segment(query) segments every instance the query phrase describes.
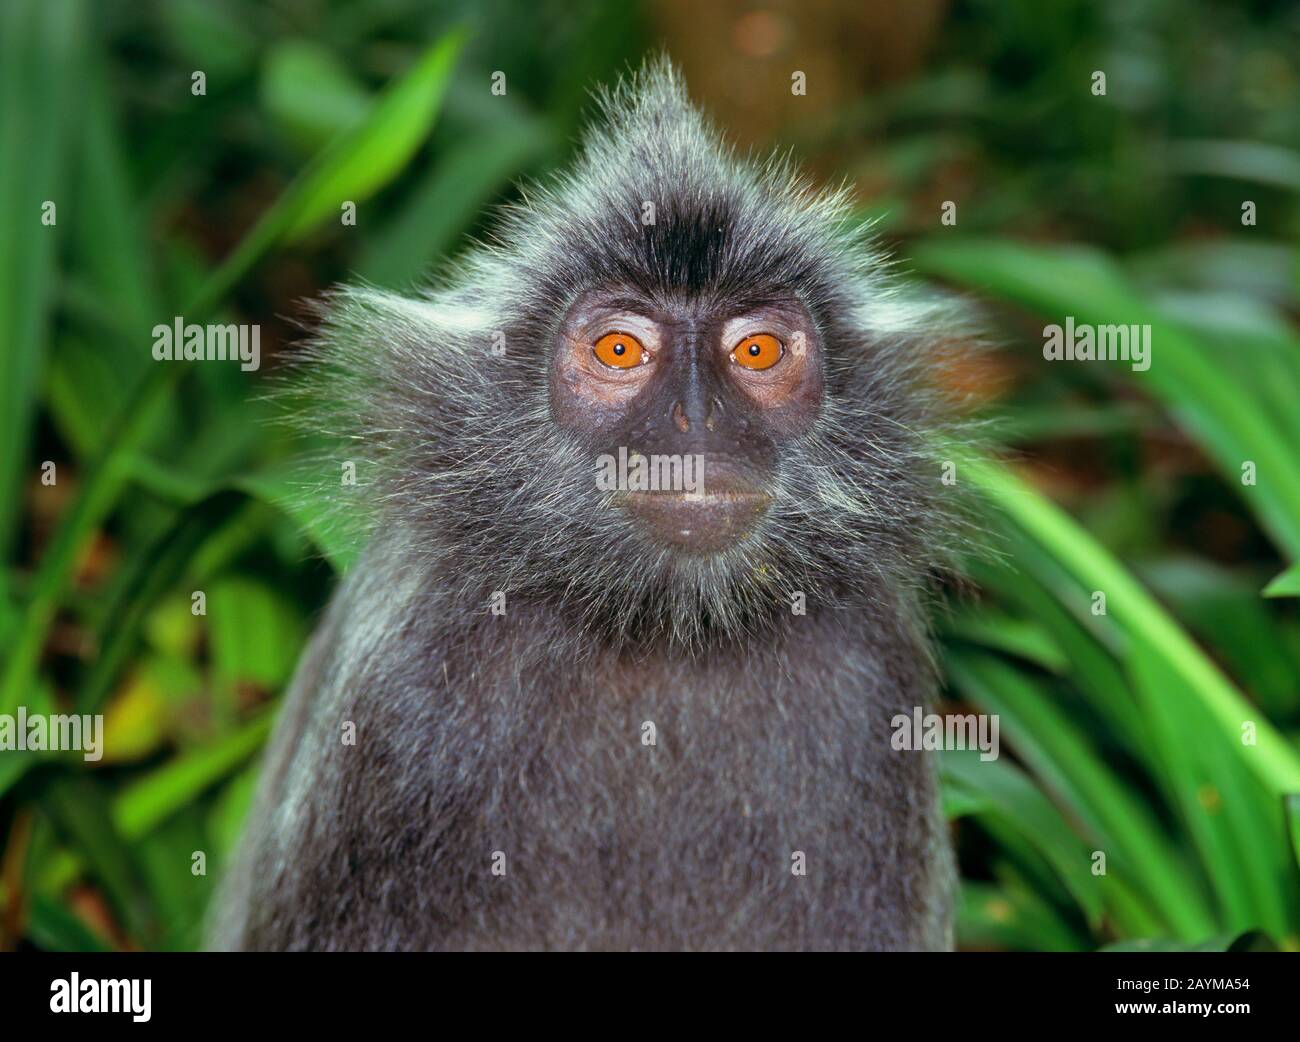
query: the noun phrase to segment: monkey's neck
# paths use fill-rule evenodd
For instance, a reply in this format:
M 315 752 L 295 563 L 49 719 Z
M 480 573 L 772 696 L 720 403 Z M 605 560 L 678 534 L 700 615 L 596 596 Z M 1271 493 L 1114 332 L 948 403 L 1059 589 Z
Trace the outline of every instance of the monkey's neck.
M 763 648 L 795 644 L 831 623 L 852 632 L 862 626 L 890 629 L 901 626 L 923 639 L 925 629 L 916 599 L 903 587 L 863 584 L 788 598 L 775 592 L 760 599 L 710 601 L 704 598 L 674 600 L 657 589 L 621 600 L 615 594 L 610 608 L 590 608 L 590 600 L 570 590 L 539 584 L 502 590 L 459 587 L 452 596 L 456 606 L 449 612 L 458 617 L 505 618 L 522 611 L 532 618 L 545 618 L 558 648 L 570 659 L 590 654 L 622 656 L 634 661 L 651 657 L 689 662 L 722 655 L 753 655 Z M 442 571 L 443 576 L 455 575 L 449 563 Z M 433 581 L 445 588 L 446 579 Z

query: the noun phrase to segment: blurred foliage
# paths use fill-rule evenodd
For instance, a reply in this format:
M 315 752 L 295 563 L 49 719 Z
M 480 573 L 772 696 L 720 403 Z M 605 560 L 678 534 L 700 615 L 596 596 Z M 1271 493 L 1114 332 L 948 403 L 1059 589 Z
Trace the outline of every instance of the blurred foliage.
M 724 122 L 751 80 L 819 68 L 838 103 L 806 119 L 750 104 L 744 126 L 794 149 L 826 176 L 847 176 L 907 267 L 982 299 L 1001 348 L 947 374 L 995 423 L 1014 465 L 954 453 L 960 477 L 983 490 L 1000 554 L 971 562 L 972 591 L 954 595 L 938 617 L 947 682 L 945 710 L 999 713 L 1004 757 L 945 752 L 941 769 L 964 876 L 958 940 L 967 948 L 1300 947 L 1300 335 L 1300 9 L 1287 2 L 955 0 L 913 27 L 906 58 L 878 77 L 836 19 L 874 16 L 881 3 L 721 5 L 709 17 L 735 22 L 727 38 L 682 31 L 675 3 L 175 0 L 151 3 L 7 0 L 0 12 L 0 406 L 0 710 L 104 712 L 105 758 L 7 752 L 0 755 L 0 946 L 192 948 L 220 866 L 238 834 L 278 695 L 349 551 L 294 495 L 285 474 L 296 448 L 269 419 L 259 372 L 152 362 L 150 328 L 173 318 L 261 323 L 264 370 L 294 348 L 301 301 L 346 277 L 409 287 L 485 229 L 485 210 L 568 156 L 591 88 L 660 45 L 690 68 L 734 62 L 738 94 L 701 98 Z M 1069 315 L 1080 322 L 1152 325 L 1152 368 L 1042 362 L 1042 326 Z M 355 228 L 336 219 L 343 199 L 358 203 Z M 496 69 L 509 71 L 505 98 L 486 89 Z M 1108 73 L 1105 97 L 1090 92 L 1094 69 Z M 956 203 L 956 226 L 939 223 L 943 202 Z M 57 203 L 57 223 L 40 223 L 45 201 Z M 193 72 L 206 74 L 206 95 L 191 94 Z

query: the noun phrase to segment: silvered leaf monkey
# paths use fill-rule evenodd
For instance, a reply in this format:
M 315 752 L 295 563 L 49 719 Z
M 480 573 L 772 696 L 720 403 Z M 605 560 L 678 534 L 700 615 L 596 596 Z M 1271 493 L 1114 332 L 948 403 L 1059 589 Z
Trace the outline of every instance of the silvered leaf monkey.
M 605 95 L 575 167 L 503 213 L 493 239 L 460 259 L 450 279 L 418 296 L 349 287 L 329 296 L 306 363 L 319 405 L 308 421 L 347 434 L 370 538 L 305 651 L 272 741 L 251 820 L 213 917 L 213 946 L 246 949 L 928 949 L 950 947 L 952 865 L 930 757 L 891 749 L 891 718 L 928 702 L 935 686 L 922 599 L 943 539 L 945 504 L 927 436 L 942 419 L 925 377 L 947 318 L 901 290 L 851 214 L 845 191 L 814 191 L 783 161 L 738 158 L 689 101 L 677 72 L 659 60 Z

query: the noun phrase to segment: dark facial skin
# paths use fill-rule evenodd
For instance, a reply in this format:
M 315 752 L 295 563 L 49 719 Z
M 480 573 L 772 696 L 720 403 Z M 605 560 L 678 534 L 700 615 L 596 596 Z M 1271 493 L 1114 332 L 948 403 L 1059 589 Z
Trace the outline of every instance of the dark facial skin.
M 621 491 L 614 500 L 654 542 L 697 553 L 712 553 L 733 544 L 750 532 L 771 503 L 777 457 L 784 442 L 806 431 L 819 413 L 823 391 L 821 343 L 812 317 L 794 296 L 776 296 L 750 309 L 721 311 L 694 300 L 656 301 L 613 289 L 589 291 L 571 307 L 561 328 L 549 371 L 552 411 L 559 425 L 581 435 L 595 453 L 616 456 L 622 447 L 630 454 L 703 457 L 703 494 L 679 491 Z M 776 361 L 765 368 L 751 368 L 772 356 L 755 357 L 754 337 L 772 337 L 779 346 Z M 605 362 L 596 354 L 604 337 Z M 625 368 L 608 362 L 633 362 Z

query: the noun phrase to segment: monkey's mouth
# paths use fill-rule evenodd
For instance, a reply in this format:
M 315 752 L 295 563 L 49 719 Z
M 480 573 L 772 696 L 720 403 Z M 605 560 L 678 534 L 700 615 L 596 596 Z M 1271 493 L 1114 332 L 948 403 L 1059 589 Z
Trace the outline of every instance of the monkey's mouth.
M 707 490 L 697 493 L 674 491 L 632 491 L 619 493 L 614 501 L 641 523 L 654 541 L 682 550 L 698 553 L 715 553 L 735 544 L 751 532 L 773 501 L 770 494 L 738 475 L 711 475 Z

